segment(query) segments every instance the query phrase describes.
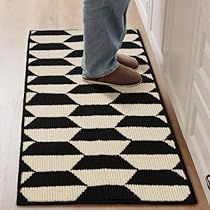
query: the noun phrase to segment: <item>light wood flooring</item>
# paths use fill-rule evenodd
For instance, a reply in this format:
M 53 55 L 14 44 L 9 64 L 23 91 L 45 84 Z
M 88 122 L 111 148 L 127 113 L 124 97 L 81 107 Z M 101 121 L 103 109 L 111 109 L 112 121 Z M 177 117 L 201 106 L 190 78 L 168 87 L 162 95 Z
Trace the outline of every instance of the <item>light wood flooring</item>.
M 178 124 L 161 75 L 161 71 L 157 69 L 157 65 L 145 32 L 143 32 L 143 37 L 162 93 L 174 128 L 175 128 L 177 138 L 188 170 L 198 199 L 198 204 L 189 206 L 162 206 L 140 205 L 86 205 L 58 206 L 16 207 L 16 192 L 18 164 L 20 141 L 23 97 L 27 39 L 29 30 L 35 29 L 64 29 L 77 28 L 82 29 L 82 0 L 0 0 L 0 135 L 0 210 L 5 210 L 28 209 L 33 210 L 37 209 L 50 210 L 70 209 L 74 210 L 78 209 L 83 210 L 125 210 L 192 210 L 206 210 L 210 209 L 204 194 L 192 161 Z M 128 27 L 138 28 L 144 31 L 141 20 L 140 21 L 134 1 L 132 1 L 129 8 L 128 17 Z

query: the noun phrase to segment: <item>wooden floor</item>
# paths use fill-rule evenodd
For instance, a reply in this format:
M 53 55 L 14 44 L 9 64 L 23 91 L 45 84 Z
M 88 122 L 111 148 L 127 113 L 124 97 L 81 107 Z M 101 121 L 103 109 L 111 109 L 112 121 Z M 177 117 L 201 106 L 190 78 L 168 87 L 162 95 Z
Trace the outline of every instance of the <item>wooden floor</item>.
M 22 208 L 15 205 L 16 198 L 16 191 L 19 151 L 21 128 L 23 93 L 26 56 L 27 37 L 30 29 L 57 29 L 82 28 L 82 0 L 8 0 L 1 0 L 0 15 L 0 131 L 1 135 L 0 140 L 0 195 L 0 210 L 14 210 Z M 189 206 L 161 206 L 139 205 L 91 205 L 53 206 L 25 207 L 30 210 L 41 209 L 57 210 L 62 209 L 74 209 L 89 210 L 106 209 L 115 210 L 119 209 L 134 210 L 140 209 L 141 210 L 206 210 L 210 209 L 203 192 L 185 142 L 181 133 L 172 107 L 162 80 L 161 74 L 157 67 L 150 45 L 144 32 L 143 37 L 157 78 L 168 110 L 170 114 L 170 118 L 175 129 L 177 138 L 188 170 L 198 199 L 198 204 Z M 137 12 L 134 2 L 132 1 L 129 9 L 128 20 L 128 27 L 140 28 L 143 32 L 142 23 Z

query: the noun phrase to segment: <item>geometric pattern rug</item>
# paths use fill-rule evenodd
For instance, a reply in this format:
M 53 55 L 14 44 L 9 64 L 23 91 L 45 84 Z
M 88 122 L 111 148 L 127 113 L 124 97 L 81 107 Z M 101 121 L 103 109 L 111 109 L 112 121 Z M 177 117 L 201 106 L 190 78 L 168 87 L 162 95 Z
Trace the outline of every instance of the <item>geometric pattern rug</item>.
M 90 84 L 82 80 L 81 74 L 82 72 L 81 63 L 83 52 L 83 30 L 37 30 L 30 31 L 28 45 L 25 84 L 19 169 L 17 205 L 83 204 L 191 204 L 196 203 L 195 195 L 187 172 L 158 87 L 139 30 L 129 28 L 119 52 L 135 57 L 140 64 L 138 70 L 142 74 L 143 83 L 137 86 L 128 88 L 122 87 Z

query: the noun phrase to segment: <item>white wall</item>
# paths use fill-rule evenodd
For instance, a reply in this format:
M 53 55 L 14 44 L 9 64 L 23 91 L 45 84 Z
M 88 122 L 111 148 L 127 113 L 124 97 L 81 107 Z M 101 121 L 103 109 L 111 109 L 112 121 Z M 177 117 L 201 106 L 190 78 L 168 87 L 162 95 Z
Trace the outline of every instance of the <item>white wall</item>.
M 164 28 L 165 10 L 165 0 L 155 0 L 153 4 L 152 20 L 151 23 L 151 30 L 154 34 L 154 38 L 157 40 L 155 40 L 158 45 L 159 49 L 161 52 L 162 53 L 163 40 L 164 34 Z
M 139 13 L 141 17 L 145 27 L 147 30 L 148 25 L 148 21 L 149 17 L 148 19 L 149 11 L 148 12 L 149 8 L 149 0 L 135 0 L 136 2 L 137 7 L 139 11 Z
M 196 168 L 205 193 L 210 204 L 210 193 L 205 179 L 210 173 L 209 156 L 210 158 L 210 131 L 209 127 L 210 123 L 210 12 L 210 0 L 135 0 L 142 18 L 149 39 L 157 60 L 159 64 L 159 68 L 164 70 L 163 74 L 171 100 L 177 116 L 181 130 L 185 138 Z
M 160 69 L 164 68 L 163 67 L 163 41 L 164 37 L 165 11 L 166 0 L 135 0 L 140 15 L 142 19 L 149 38 L 154 52 Z
M 167 0 L 167 15 L 166 34 L 164 50 L 164 63 L 165 68 L 164 75 L 167 82 L 167 86 L 178 120 L 192 157 L 205 193 L 210 204 L 210 192 L 207 186 L 206 180 L 206 176 L 210 174 L 210 167 L 209 163 L 210 151 L 210 131 L 209 127 L 210 123 L 210 12 L 210 0 Z

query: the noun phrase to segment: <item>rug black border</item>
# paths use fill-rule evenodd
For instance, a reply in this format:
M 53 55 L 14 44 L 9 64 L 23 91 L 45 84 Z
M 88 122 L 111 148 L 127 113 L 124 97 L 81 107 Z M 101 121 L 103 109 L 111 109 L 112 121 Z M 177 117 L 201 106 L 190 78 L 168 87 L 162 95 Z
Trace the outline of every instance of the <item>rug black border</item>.
M 153 66 L 152 66 L 145 46 L 143 38 L 139 29 L 135 28 L 129 28 L 126 30 L 133 30 L 137 32 L 138 36 L 138 38 L 140 38 L 144 52 L 146 56 L 151 69 L 151 72 L 153 76 L 156 87 L 159 92 L 160 98 L 160 102 L 163 107 L 165 111 L 165 115 L 168 121 L 169 127 L 173 136 L 175 137 L 174 141 L 176 146 L 177 153 L 180 159 L 180 160 L 183 164 L 183 171 L 184 171 L 188 181 L 188 185 L 191 191 L 191 195 L 192 201 L 187 202 L 185 201 L 165 201 L 161 202 L 155 201 L 137 201 L 139 202 L 130 201 L 126 200 L 126 201 L 121 200 L 97 201 L 86 201 L 80 202 L 76 201 L 64 202 L 31 202 L 27 201 L 26 203 L 21 202 L 19 198 L 20 194 L 21 184 L 21 163 L 23 143 L 24 127 L 25 106 L 26 104 L 26 93 L 28 73 L 29 50 L 30 38 L 32 31 L 47 31 L 52 29 L 40 30 L 29 30 L 29 32 L 27 40 L 27 45 L 25 73 L 24 94 L 23 101 L 22 116 L 21 137 L 19 158 L 18 181 L 17 186 L 16 205 L 21 206 L 42 206 L 49 205 L 47 206 L 61 205 L 65 206 L 66 205 L 73 205 L 77 206 L 86 204 L 89 205 L 95 205 L 104 204 L 108 205 L 113 204 L 120 205 L 125 204 L 129 204 L 133 206 L 138 205 L 190 205 L 197 204 L 198 202 L 196 198 L 194 190 L 191 181 L 190 177 L 187 170 L 185 162 L 181 153 L 181 151 L 177 141 L 177 137 L 176 136 L 170 119 L 168 115 L 168 111 L 167 110 L 158 85 L 156 77 L 153 70 Z M 78 29 L 66 29 L 62 31 L 71 30 L 80 30 Z M 56 31 L 54 28 L 52 31 Z

